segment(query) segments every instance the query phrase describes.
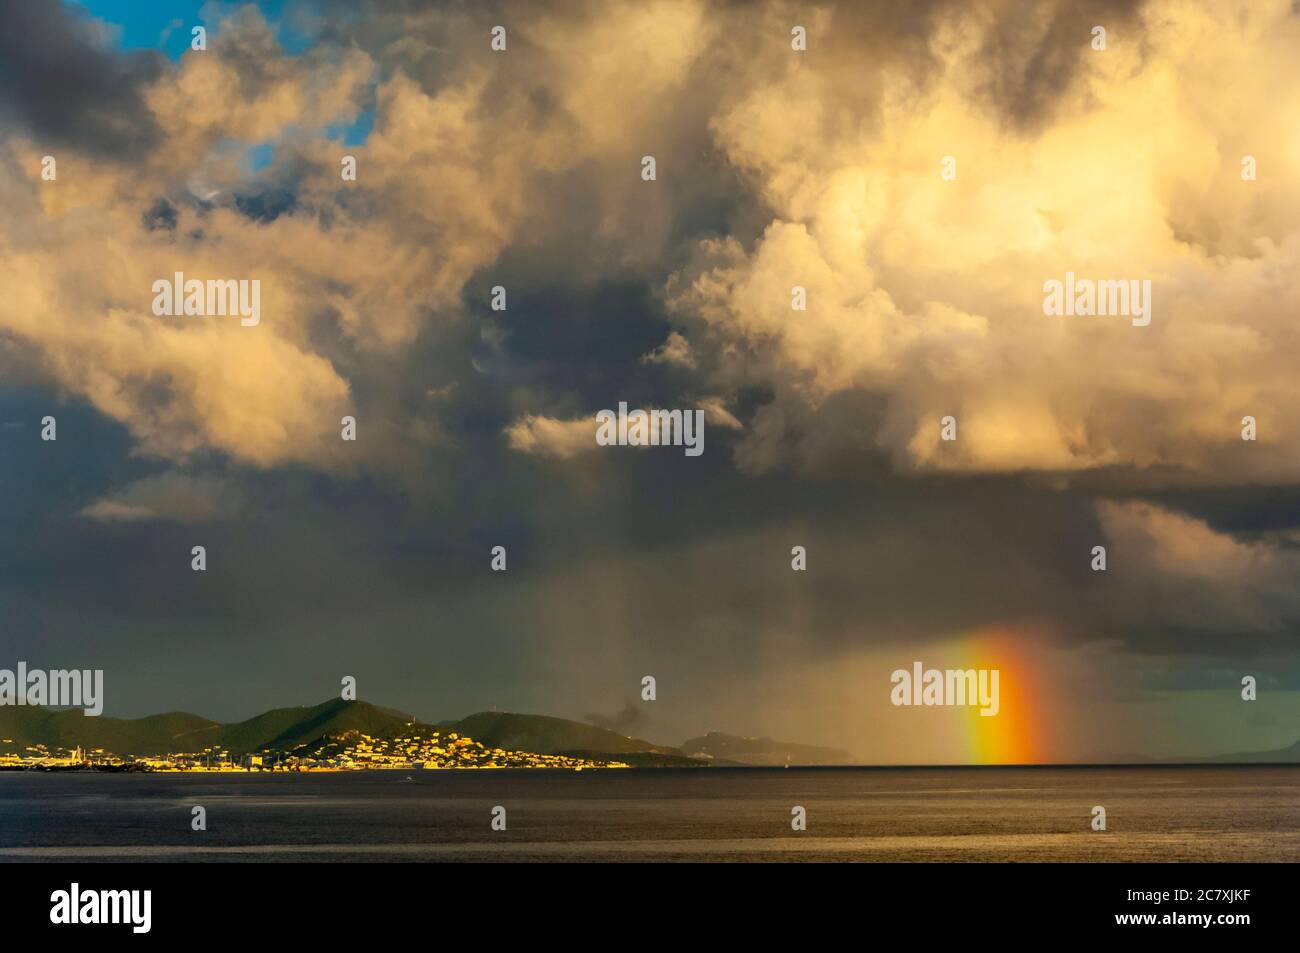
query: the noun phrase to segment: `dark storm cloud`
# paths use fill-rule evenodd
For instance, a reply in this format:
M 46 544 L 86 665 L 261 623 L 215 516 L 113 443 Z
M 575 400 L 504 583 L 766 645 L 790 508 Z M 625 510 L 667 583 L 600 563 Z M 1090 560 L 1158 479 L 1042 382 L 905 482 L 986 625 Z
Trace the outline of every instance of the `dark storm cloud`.
M 159 198 L 145 213 L 142 219 L 145 227 L 152 231 L 157 230 L 171 231 L 175 229 L 178 221 L 176 208 L 165 199 Z
M 629 701 L 620 711 L 610 715 L 598 713 L 588 713 L 583 715 L 583 720 L 602 728 L 630 736 L 644 730 L 650 720 L 644 708 Z
M 1216 530 L 1245 539 L 1250 539 L 1279 531 L 1300 529 L 1300 487 L 1284 486 L 1252 486 L 1209 489 L 1167 490 L 1147 494 L 1151 500 L 1200 518 Z M 1300 544 L 1300 539 L 1283 539 L 1281 544 L 1290 547 Z
M 161 74 L 166 60 L 159 52 L 112 53 L 92 25 L 63 3 L 17 0 L 0 4 L 0 114 L 23 121 L 38 140 L 49 146 L 68 146 L 96 155 L 131 156 L 148 150 L 159 139 L 159 131 L 144 101 L 143 90 Z
M 489 705 L 582 717 L 632 734 L 650 727 L 617 714 L 635 703 L 640 675 L 654 672 L 667 690 L 660 742 L 697 729 L 689 714 L 705 697 L 732 698 L 732 688 L 767 671 L 780 645 L 803 665 L 871 649 L 916 651 L 984 626 L 1043 627 L 1058 645 L 1111 640 L 1148 657 L 1166 656 L 1184 674 L 1159 681 L 1161 690 L 1199 687 L 1196 657 L 1217 669 L 1293 650 L 1294 634 L 1274 626 L 1288 604 L 1238 627 L 1209 601 L 1188 603 L 1200 622 L 1174 610 L 1195 596 L 1196 581 L 1161 588 L 1112 543 L 1110 573 L 1091 573 L 1088 548 L 1102 533 L 1089 495 L 1030 486 L 1013 477 L 901 482 L 871 457 L 840 460 L 841 476 L 738 475 L 726 460 L 726 435 L 710 430 L 711 449 L 700 459 L 615 448 L 574 470 L 512 455 L 467 430 L 456 454 L 428 456 L 426 477 L 445 487 L 440 499 L 417 502 L 372 484 L 289 472 L 231 474 L 247 504 L 209 523 L 94 521 L 76 512 L 158 467 L 130 459 L 126 435 L 74 406 L 60 409 L 60 441 L 29 453 L 6 453 L 0 488 L 19 517 L 0 551 L 0 586 L 12 648 L 28 658 L 105 666 L 137 715 L 162 707 L 191 707 L 214 717 L 241 717 L 270 704 L 315 702 L 329 695 L 341 672 L 360 676 L 364 696 L 435 717 L 455 717 Z M 5 407 L 4 419 L 37 420 L 48 402 L 35 396 Z M 509 572 L 491 573 L 488 556 L 494 544 L 508 547 Z M 192 573 L 188 551 L 197 542 L 208 549 L 208 572 Z M 810 572 L 790 571 L 790 546 L 807 546 Z M 0 439 L 36 441 L 35 422 Z
M 504 335 L 499 345 L 480 347 L 479 362 L 508 393 L 511 388 L 525 388 L 557 398 L 549 407 L 539 401 L 540 409 L 559 414 L 567 403 L 571 411 L 591 413 L 620 399 L 663 400 L 670 395 L 655 388 L 656 369 L 645 366 L 639 359 L 663 340 L 670 329 L 654 299 L 654 290 L 645 281 L 633 279 L 603 281 L 589 288 L 539 284 L 519 275 L 508 260 L 471 281 L 466 291 L 472 309 Z M 493 313 L 487 306 L 490 296 L 489 285 L 500 282 L 515 290 L 508 311 Z M 510 418 L 496 420 L 498 434 Z
M 293 192 L 282 188 L 268 187 L 249 193 L 236 195 L 234 199 L 235 206 L 242 214 L 255 221 L 270 222 L 293 209 L 297 199 Z
M 739 651 L 755 633 L 797 610 L 810 643 L 830 652 L 869 645 L 906 644 L 1007 621 L 1048 625 L 1065 640 L 1122 639 L 1134 650 L 1158 653 L 1241 653 L 1286 647 L 1292 606 L 1285 598 L 1269 606 L 1268 579 L 1261 581 L 1262 614 L 1242 616 L 1213 610 L 1215 594 L 1196 600 L 1197 580 L 1163 581 L 1101 530 L 1091 497 L 1027 486 L 1015 478 L 909 481 L 892 479 L 869 457 L 842 460 L 843 477 L 738 476 L 727 463 L 725 434 L 713 429 L 711 451 L 700 459 L 616 449 L 583 464 L 585 477 L 542 462 L 514 457 L 465 430 L 458 454 L 427 458 L 428 476 L 446 487 L 440 498 L 420 504 L 376 486 L 289 474 L 239 477 L 252 502 L 248 510 L 201 529 L 213 559 L 201 586 L 196 587 L 185 562 L 197 530 L 183 525 L 86 525 L 67 516 L 101 497 L 112 485 L 88 483 L 49 517 L 43 548 L 9 564 L 25 563 L 26 585 L 53 599 L 66 579 L 81 579 L 76 591 L 56 597 L 88 613 L 179 620 L 186 610 L 210 619 L 242 619 L 253 630 L 288 619 L 315 619 L 325 628 L 338 613 L 375 611 L 405 603 L 461 604 L 470 615 L 486 608 L 499 584 L 486 569 L 491 546 L 507 545 L 513 573 L 536 581 L 592 578 L 604 567 L 636 580 L 623 596 L 629 618 L 622 626 L 655 644 L 689 646 L 699 635 L 700 618 L 723 620 L 711 635 L 716 647 Z M 1112 545 L 1109 574 L 1089 570 L 1089 549 L 1096 540 Z M 790 546 L 806 545 L 813 571 L 805 575 L 790 572 Z M 525 639 L 561 638 L 566 623 L 535 622 Z M 1169 612 L 1179 601 L 1196 607 L 1173 618 Z M 1231 641 L 1221 633 L 1236 622 Z
M 1107 31 L 1107 43 L 1141 44 L 1138 14 L 1143 0 L 1090 0 L 1082 3 L 1066 0 L 1031 5 L 1011 4 L 995 7 L 996 25 L 985 38 L 981 53 L 990 75 L 982 91 L 1018 129 L 1036 129 L 1051 119 L 1056 101 L 1068 92 L 1088 57 L 1099 54 L 1090 47 L 1092 29 L 1099 25 Z

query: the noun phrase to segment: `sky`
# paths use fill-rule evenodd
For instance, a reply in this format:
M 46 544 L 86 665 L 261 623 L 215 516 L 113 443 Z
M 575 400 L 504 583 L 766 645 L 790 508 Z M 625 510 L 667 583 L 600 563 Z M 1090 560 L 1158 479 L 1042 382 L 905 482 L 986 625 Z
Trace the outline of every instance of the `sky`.
M 1300 98 L 1300 17 L 1289 2 L 711 3 L 695 0 L 597 3 L 83 2 L 0 4 L 0 348 L 0 667 L 103 668 L 107 716 L 187 710 L 225 721 L 333 697 L 352 675 L 362 698 L 434 721 L 492 708 L 579 718 L 670 745 L 711 730 L 842 747 L 867 763 L 1029 762 L 1183 757 L 1277 749 L 1300 741 L 1300 333 Z M 923 666 L 1001 671 L 1002 711 L 892 705 L 891 672 Z M 620 406 L 703 411 L 705 449 L 597 445 L 595 414 Z M 259 324 L 227 315 L 155 315 L 153 283 L 175 275 L 260 282 Z M 1045 283 L 1078 279 L 1150 281 L 1149 325 L 1116 315 L 1045 314 Z

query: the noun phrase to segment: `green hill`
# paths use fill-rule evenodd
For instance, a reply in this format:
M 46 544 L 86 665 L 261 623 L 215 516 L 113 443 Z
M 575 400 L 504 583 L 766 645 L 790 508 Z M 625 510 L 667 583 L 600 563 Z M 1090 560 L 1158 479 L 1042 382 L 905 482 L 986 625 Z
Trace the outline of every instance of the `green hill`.
M 545 754 L 558 754 L 578 751 L 611 755 L 619 755 L 643 752 L 678 757 L 683 754 L 679 749 L 657 745 L 588 724 L 550 716 L 497 712 L 479 712 L 457 722 L 450 723 L 450 728 L 487 746 Z
M 334 699 L 318 705 L 274 709 L 243 721 L 224 725 L 195 715 L 178 712 L 132 720 L 85 716 L 80 710 L 54 711 L 44 708 L 0 707 L 0 739 L 11 739 L 11 744 L 0 743 L 0 753 L 21 753 L 26 747 L 44 743 L 49 749 L 98 748 L 120 756 L 143 756 L 200 752 L 208 748 L 226 749 L 233 758 L 268 749 L 285 752 L 351 731 L 381 739 L 435 726 L 422 724 L 410 715 L 363 702 Z M 457 722 L 442 722 L 437 729 L 456 732 L 489 748 L 627 762 L 640 765 L 688 765 L 702 763 L 686 757 L 680 749 L 658 745 L 581 722 L 546 716 L 482 711 Z
M 21 753 L 26 747 L 43 744 L 52 750 L 59 747 L 72 748 L 79 745 L 89 750 L 100 748 L 119 755 L 152 755 L 180 749 L 186 744 L 181 739 L 220 728 L 218 724 L 202 717 L 184 712 L 165 713 L 132 720 L 103 717 L 87 717 L 81 709 L 56 710 L 40 707 L 0 706 L 0 753 L 11 752 Z
M 87 716 L 79 709 L 53 711 L 49 708 L 8 706 L 0 707 L 0 753 L 21 753 L 26 747 L 43 744 L 51 750 L 79 746 L 91 750 L 99 748 L 120 756 L 145 756 L 184 752 L 197 752 L 209 747 L 226 748 L 234 757 L 266 748 L 286 750 L 328 735 L 355 730 L 378 737 L 396 733 L 414 721 L 412 716 L 359 701 L 352 702 L 336 699 L 314 706 L 275 709 L 244 721 L 223 725 L 193 714 L 177 712 L 130 720 Z
M 326 735 L 334 735 L 353 730 L 378 737 L 386 737 L 417 721 L 413 716 L 376 706 L 366 702 L 335 699 L 315 706 L 274 709 L 245 721 L 221 726 L 214 736 L 215 743 L 227 749 L 235 756 L 264 749 L 289 750 L 301 744 L 312 742 Z

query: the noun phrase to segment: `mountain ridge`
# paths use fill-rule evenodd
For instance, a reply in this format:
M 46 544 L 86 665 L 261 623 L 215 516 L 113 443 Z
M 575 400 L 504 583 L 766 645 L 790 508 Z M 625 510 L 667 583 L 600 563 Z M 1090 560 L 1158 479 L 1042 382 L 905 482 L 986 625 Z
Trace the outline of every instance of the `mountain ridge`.
M 1208 763 L 1300 763 L 1300 740 L 1285 748 L 1253 752 L 1240 752 L 1214 756 L 1204 759 Z
M 847 765 L 855 763 L 851 753 L 842 749 L 773 740 L 767 737 L 740 736 L 717 731 L 711 731 L 704 735 L 683 742 L 682 751 L 689 756 L 706 757 L 719 763 L 739 764 L 753 766 L 781 766 Z
M 241 721 L 223 724 L 184 711 L 131 719 L 86 716 L 80 709 L 53 710 L 39 707 L 0 706 L 0 754 L 21 752 L 29 747 L 99 749 L 119 756 L 146 757 L 175 753 L 197 753 L 208 749 L 223 750 L 235 758 L 262 751 L 288 751 L 320 740 L 352 732 L 383 738 L 401 734 L 411 727 L 454 732 L 492 748 L 547 754 L 626 755 L 640 764 L 693 764 L 679 749 L 629 737 L 588 724 L 552 716 L 480 711 L 457 721 L 426 723 L 407 713 L 358 700 L 331 699 L 317 705 L 275 708 Z
M 586 723 L 552 716 L 504 712 L 477 712 L 458 720 L 425 723 L 407 713 L 366 702 L 331 699 L 316 705 L 275 708 L 241 721 L 223 724 L 189 712 L 173 711 L 131 719 L 86 716 L 80 709 L 55 710 L 36 706 L 0 706 L 0 755 L 21 753 L 28 747 L 99 749 L 123 757 L 147 757 L 175 753 L 195 753 L 208 749 L 225 750 L 233 757 L 269 750 L 286 751 L 350 731 L 377 737 L 394 737 L 411 727 L 456 732 L 490 748 L 598 759 L 603 756 L 645 766 L 681 766 L 705 764 L 744 766 L 856 764 L 848 753 L 837 749 L 713 732 L 685 741 L 680 747 L 657 744 Z M 1300 742 L 1270 751 L 1238 752 L 1192 759 L 1195 763 L 1216 764 L 1300 763 Z

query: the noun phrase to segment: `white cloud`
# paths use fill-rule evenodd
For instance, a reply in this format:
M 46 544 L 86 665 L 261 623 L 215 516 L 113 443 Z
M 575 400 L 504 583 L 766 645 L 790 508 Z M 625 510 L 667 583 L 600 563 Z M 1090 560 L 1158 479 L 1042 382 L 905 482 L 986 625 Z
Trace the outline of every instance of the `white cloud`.
M 527 415 L 511 423 L 505 431 L 511 449 L 526 454 L 564 459 L 595 449 L 597 424 L 594 416 L 568 420 L 562 420 L 541 415 Z
M 641 361 L 645 363 L 675 365 L 694 370 L 696 363 L 688 339 L 678 332 L 672 331 L 663 344 L 642 356 Z
M 735 77 L 744 94 L 712 120 L 717 144 L 773 207 L 775 216 L 752 249 L 731 238 L 705 241 L 667 287 L 680 327 L 718 388 L 765 387 L 775 398 L 760 414 L 781 419 L 779 443 L 754 426 L 739 453 L 758 468 L 794 462 L 809 441 L 799 431 L 843 427 L 838 416 L 821 413 L 833 396 L 854 393 L 883 397 L 883 415 L 869 436 L 903 471 L 1077 471 L 1121 465 L 1202 482 L 1247 482 L 1300 476 L 1300 392 L 1292 384 L 1300 343 L 1293 330 L 1300 294 L 1300 182 L 1281 171 L 1300 162 L 1299 106 L 1270 92 L 1300 84 L 1300 23 L 1285 2 L 1245 5 L 1147 4 L 1136 22 L 1101 55 L 1090 55 L 1084 34 L 1077 52 L 1079 75 L 1037 123 L 1017 128 L 988 103 L 990 44 L 1017 43 L 987 11 L 952 7 L 928 41 L 933 70 L 885 57 L 869 69 L 870 83 L 842 86 L 845 48 L 826 44 L 797 67 L 775 50 Z M 1152 326 L 1134 329 L 1126 319 L 1043 316 L 1042 284 L 1069 271 L 1093 278 L 1150 278 L 1155 286 Z M 1240 180 L 1240 156 L 1268 153 L 1275 172 L 1252 183 Z M 1259 443 L 1245 444 L 1238 434 L 1245 414 L 1261 420 Z M 939 420 L 950 413 L 959 420 L 959 440 L 942 444 Z M 807 287 L 808 311 L 791 311 L 790 288 Z M 957 157 L 957 180 L 943 180 L 940 160 Z M 1028 23 L 1022 34 L 1037 43 L 1044 31 Z

